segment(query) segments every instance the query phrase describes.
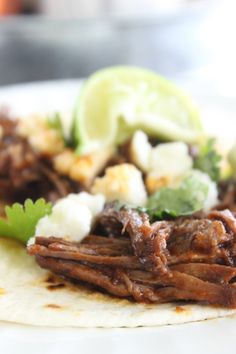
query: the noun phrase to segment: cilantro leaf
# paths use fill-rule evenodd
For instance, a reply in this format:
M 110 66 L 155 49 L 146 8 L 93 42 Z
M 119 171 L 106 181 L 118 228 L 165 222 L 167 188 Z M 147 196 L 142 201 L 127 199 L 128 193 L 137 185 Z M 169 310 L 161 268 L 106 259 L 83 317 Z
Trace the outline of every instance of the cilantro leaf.
M 189 176 L 183 181 L 178 189 L 168 188 L 169 187 L 163 188 L 150 197 L 147 203 L 145 210 L 148 214 L 152 220 L 157 219 L 162 219 L 168 217 L 176 217 L 184 215 L 188 215 L 193 213 L 202 209 L 206 198 L 208 193 L 208 185 L 199 180 L 196 176 Z
M 56 112 L 57 113 L 51 114 L 53 115 L 48 116 L 47 121 L 48 121 L 48 125 L 52 128 L 58 130 L 61 134 L 61 135 L 65 134 L 63 132 L 63 127 L 61 118 L 60 114 Z
M 26 244 L 30 237 L 34 236 L 36 224 L 37 224 L 38 220 L 46 215 L 51 213 L 52 207 L 52 203 L 46 203 L 44 199 L 41 198 L 34 202 L 30 199 L 27 199 L 23 205 L 16 203 L 10 207 L 6 205 L 5 209 L 7 220 L 0 219 L 0 235 L 4 237 L 14 238 Z
M 62 122 L 62 119 L 59 113 L 57 112 L 52 115 L 48 116 L 47 120 L 48 122 L 49 127 L 50 127 L 57 130 L 63 139 L 66 147 L 70 147 L 74 148 L 78 145 L 77 144 L 74 139 L 72 132 L 72 130 L 70 136 L 68 137 L 65 136 L 64 130 Z
M 198 169 L 208 174 L 213 181 L 218 181 L 220 178 L 220 167 L 219 165 L 221 160 L 221 156 L 219 155 L 215 149 L 215 140 L 216 139 L 212 138 L 206 142 L 206 144 L 201 146 L 198 157 L 195 159 L 194 164 L 194 168 Z

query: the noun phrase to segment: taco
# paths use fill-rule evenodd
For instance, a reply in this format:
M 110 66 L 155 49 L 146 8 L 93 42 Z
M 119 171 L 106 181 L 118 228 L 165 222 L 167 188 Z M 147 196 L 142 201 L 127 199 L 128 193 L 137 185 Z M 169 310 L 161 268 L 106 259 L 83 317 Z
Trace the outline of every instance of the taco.
M 236 222 L 235 213 L 236 185 L 233 178 L 234 164 L 234 148 L 230 153 L 228 161 L 218 153 L 214 139 L 206 137 L 195 109 L 186 96 L 165 79 L 141 69 L 119 67 L 105 70 L 90 78 L 83 89 L 69 130 L 65 128 L 63 117 L 58 114 L 48 117 L 33 116 L 28 119 L 13 119 L 3 111 L 0 116 L 0 193 L 1 197 L 0 246 L 0 320 L 41 326 L 120 327 L 152 326 L 196 321 L 229 315 L 235 313 L 236 303 L 236 247 Z M 94 92 L 102 92 L 100 101 Z M 95 108 L 88 105 L 94 100 Z M 134 93 L 138 95 L 138 100 L 133 97 Z

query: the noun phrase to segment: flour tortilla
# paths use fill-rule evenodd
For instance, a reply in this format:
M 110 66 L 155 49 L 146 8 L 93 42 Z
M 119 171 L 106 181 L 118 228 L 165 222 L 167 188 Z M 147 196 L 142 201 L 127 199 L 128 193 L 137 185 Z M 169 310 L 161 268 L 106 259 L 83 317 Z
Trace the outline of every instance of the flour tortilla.
M 67 327 L 65 326 L 78 327 L 104 327 L 108 328 L 119 327 L 153 326 L 184 323 L 226 316 L 234 313 L 234 310 L 228 310 L 217 307 L 190 304 L 186 305 L 179 304 L 147 305 L 139 304 L 129 301 L 108 296 L 85 287 L 72 285 L 42 269 L 36 264 L 34 258 L 27 255 L 25 248 L 21 245 L 13 241 L 4 239 L 0 239 L 0 320 L 38 326 Z

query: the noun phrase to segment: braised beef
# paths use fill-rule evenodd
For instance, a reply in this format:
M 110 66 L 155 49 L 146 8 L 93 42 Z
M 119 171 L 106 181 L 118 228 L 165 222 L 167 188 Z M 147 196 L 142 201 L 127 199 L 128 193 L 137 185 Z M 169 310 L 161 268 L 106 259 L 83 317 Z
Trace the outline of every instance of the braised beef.
M 104 209 L 97 221 L 97 225 L 105 236 L 89 235 L 81 243 L 71 242 L 53 237 L 37 237 L 34 245 L 28 247 L 29 254 L 34 255 L 40 266 L 64 277 L 93 284 L 109 293 L 120 297 L 131 298 L 138 302 L 159 303 L 181 300 L 202 302 L 236 309 L 236 288 L 235 284 L 236 274 L 236 230 L 235 226 L 236 220 L 233 214 L 229 210 L 212 212 L 203 218 L 180 218 L 173 221 L 161 221 L 151 224 L 146 214 L 130 209 L 124 209 L 118 210 L 112 203 Z
M 43 197 L 48 200 L 54 201 L 61 197 L 65 196 L 71 192 L 77 192 L 79 188 L 78 184 L 73 182 L 66 178 L 58 175 L 53 169 L 49 158 L 42 156 L 33 149 L 26 139 L 18 135 L 17 130 L 17 121 L 11 120 L 4 114 L 0 112 L 0 128 L 1 132 L 0 143 L 0 190 L 2 211 L 5 204 L 10 204 L 17 201 L 22 203 L 27 198 L 37 199 Z
M 229 179 L 227 180 L 221 181 L 218 183 L 219 197 L 220 202 L 217 206 L 217 209 L 220 210 L 229 209 L 234 212 L 236 212 L 236 184 L 235 180 Z

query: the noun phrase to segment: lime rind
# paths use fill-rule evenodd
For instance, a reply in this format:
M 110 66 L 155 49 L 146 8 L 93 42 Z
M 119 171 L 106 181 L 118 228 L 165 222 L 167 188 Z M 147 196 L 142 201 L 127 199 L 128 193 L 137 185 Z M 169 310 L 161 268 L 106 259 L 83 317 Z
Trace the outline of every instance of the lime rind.
M 92 75 L 85 83 L 82 88 L 75 114 L 74 126 L 76 139 L 79 153 L 88 153 L 102 147 L 108 146 L 117 142 L 121 143 L 131 135 L 135 130 L 140 128 L 149 134 L 161 138 L 171 140 L 180 140 L 190 143 L 198 141 L 199 137 L 202 133 L 202 126 L 198 111 L 196 107 L 184 92 L 166 79 L 159 75 L 148 70 L 134 67 L 118 66 L 101 70 Z

